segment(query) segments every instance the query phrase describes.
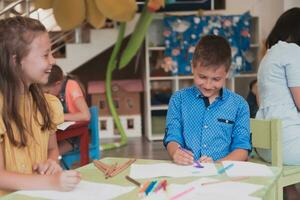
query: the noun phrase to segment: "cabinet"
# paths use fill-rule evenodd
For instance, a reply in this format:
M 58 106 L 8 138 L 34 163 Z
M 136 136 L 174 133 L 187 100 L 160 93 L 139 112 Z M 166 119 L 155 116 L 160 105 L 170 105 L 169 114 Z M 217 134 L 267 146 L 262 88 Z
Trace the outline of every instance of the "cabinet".
M 193 74 L 184 76 L 176 75 L 172 75 L 171 72 L 165 72 L 160 66 L 164 57 L 164 53 L 165 49 L 164 45 L 163 28 L 163 16 L 161 15 L 156 16 L 151 25 L 147 34 L 145 43 L 146 67 L 144 80 L 145 92 L 145 101 L 144 105 L 145 107 L 144 118 L 146 137 L 150 140 L 159 140 L 163 139 L 165 130 L 165 123 L 169 100 L 173 92 L 192 85 L 193 83 Z M 251 59 L 252 71 L 236 75 L 232 78 L 226 80 L 226 87 L 238 93 L 244 97 L 246 97 L 248 90 L 248 86 L 251 81 L 256 78 L 256 75 L 258 63 L 258 55 L 259 49 L 258 38 L 258 18 L 254 16 L 251 20 L 251 42 L 249 55 Z

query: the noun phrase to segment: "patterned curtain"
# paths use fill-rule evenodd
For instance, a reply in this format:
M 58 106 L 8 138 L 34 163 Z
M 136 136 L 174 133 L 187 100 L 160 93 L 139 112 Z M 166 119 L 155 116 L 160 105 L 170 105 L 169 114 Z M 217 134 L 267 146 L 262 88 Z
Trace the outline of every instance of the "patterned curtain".
M 191 61 L 195 46 L 202 36 L 211 34 L 223 36 L 229 41 L 232 51 L 232 65 L 230 75 L 232 76 L 237 73 L 249 71 L 252 69 L 251 64 L 253 57 L 250 51 L 250 29 L 251 17 L 249 13 L 246 13 L 242 15 L 216 16 L 166 16 L 164 19 L 164 30 L 163 34 L 165 39 L 165 43 L 166 49 L 165 54 L 166 58 L 165 59 L 172 63 L 171 66 L 172 75 L 191 75 Z

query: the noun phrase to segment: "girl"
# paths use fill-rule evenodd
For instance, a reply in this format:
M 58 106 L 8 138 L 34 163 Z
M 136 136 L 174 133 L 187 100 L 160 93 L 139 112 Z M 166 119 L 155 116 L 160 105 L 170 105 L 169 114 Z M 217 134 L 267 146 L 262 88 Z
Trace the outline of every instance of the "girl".
M 43 90 L 47 93 L 57 96 L 60 100 L 64 108 L 64 121 L 90 121 L 90 113 L 85 98 L 85 92 L 84 88 L 77 79 L 70 75 L 64 76 L 61 68 L 57 65 L 53 65 L 49 78 L 48 82 L 44 87 L 43 85 Z M 64 154 L 72 150 L 78 146 L 79 142 L 78 138 L 71 139 L 59 142 L 59 148 L 60 154 Z
M 273 28 L 266 41 L 266 48 L 268 49 L 260 65 L 258 72 L 258 89 L 260 101 L 259 109 L 256 118 L 267 119 L 281 119 L 282 123 L 283 155 L 283 163 L 287 165 L 300 165 L 300 80 L 300 55 L 300 8 L 292 8 L 281 15 Z M 299 199 L 299 194 L 296 193 L 295 187 L 286 187 L 287 191 L 288 199 Z M 260 156 L 269 161 L 270 161 L 271 155 L 270 151 L 259 149 L 258 152 Z
M 71 190 L 80 182 L 80 174 L 75 171 L 63 171 L 58 163 L 58 151 L 55 132 L 56 130 L 56 125 L 63 121 L 62 109 L 59 101 L 54 97 L 50 95 L 44 95 L 38 85 L 47 83 L 52 66 L 55 61 L 51 53 L 51 46 L 49 37 L 44 26 L 38 21 L 34 19 L 19 16 L 0 20 L 0 130 L 0 190 L 0 196 L 12 190 L 29 189 L 51 189 L 65 191 Z
M 73 76 L 71 75 L 64 76 L 62 69 L 57 65 L 53 65 L 49 78 L 48 82 L 43 88 L 44 91 L 58 97 L 63 105 L 64 109 L 64 121 L 86 121 L 90 120 L 90 113 L 85 98 L 85 90 L 81 83 Z

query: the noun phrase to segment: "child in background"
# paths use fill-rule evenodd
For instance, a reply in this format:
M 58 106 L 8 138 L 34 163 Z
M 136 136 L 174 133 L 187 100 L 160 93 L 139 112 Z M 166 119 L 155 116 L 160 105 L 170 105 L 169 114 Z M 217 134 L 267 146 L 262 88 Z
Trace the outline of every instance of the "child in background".
M 258 101 L 257 84 L 257 79 L 253 80 L 252 80 L 249 85 L 249 92 L 246 99 L 250 109 L 250 116 L 251 118 L 255 118 L 256 114 L 258 110 Z
M 282 14 L 277 21 L 266 41 L 266 48 L 268 49 L 260 64 L 258 72 L 258 89 L 260 100 L 260 105 L 257 113 L 256 118 L 261 119 L 280 119 L 282 122 L 283 163 L 287 165 L 300 165 L 300 81 L 300 8 L 292 8 Z M 294 186 L 289 186 L 285 188 L 287 192 L 287 199 L 300 199 L 300 196 L 297 192 Z M 257 149 L 258 154 L 267 161 L 271 161 L 271 153 L 269 150 Z
M 58 65 L 53 65 L 51 72 L 49 76 L 48 83 L 45 85 L 43 87 L 44 92 L 57 96 L 60 100 L 64 108 L 64 121 L 90 121 L 90 113 L 85 98 L 85 91 L 82 85 L 74 77 L 70 75 L 64 76 L 62 69 Z M 78 138 L 62 141 L 59 142 L 59 149 L 61 154 L 63 154 L 74 149 L 79 143 Z
M 186 165 L 192 164 L 196 160 L 203 162 L 210 162 L 228 160 L 247 160 L 249 150 L 251 150 L 250 137 L 250 119 L 249 108 L 246 101 L 240 96 L 232 92 L 224 87 L 227 74 L 231 64 L 231 50 L 228 42 L 223 37 L 211 35 L 203 37 L 197 45 L 193 56 L 192 63 L 194 79 L 194 86 L 177 91 L 172 97 L 170 101 L 167 116 L 166 127 L 166 131 L 164 139 L 164 144 L 175 163 Z
M 1 112 L 0 122 L 0 196 L 5 194 L 14 190 L 29 189 L 48 189 L 64 191 L 72 190 L 79 182 L 81 178 L 79 172 L 73 171 L 63 171 L 58 162 L 58 151 L 55 132 L 56 130 L 56 125 L 63 121 L 63 115 L 62 108 L 57 98 L 51 95 L 44 95 L 38 84 L 46 84 L 52 67 L 55 61 L 51 53 L 51 46 L 48 34 L 44 26 L 38 21 L 34 19 L 19 16 L 0 20 L 0 114 Z

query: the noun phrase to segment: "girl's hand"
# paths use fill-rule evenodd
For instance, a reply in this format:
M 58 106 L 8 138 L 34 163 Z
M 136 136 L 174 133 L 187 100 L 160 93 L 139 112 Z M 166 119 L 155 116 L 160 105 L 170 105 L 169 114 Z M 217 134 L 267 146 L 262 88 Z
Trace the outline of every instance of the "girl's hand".
M 80 181 L 81 179 L 81 174 L 78 172 L 74 170 L 67 170 L 69 171 L 64 171 L 60 173 L 55 175 L 56 176 L 56 180 L 55 187 L 56 188 L 60 191 L 70 191 L 74 189 Z
M 201 156 L 199 160 L 201 163 L 213 163 L 214 162 L 212 158 L 207 156 Z
M 183 165 L 189 165 L 193 164 L 194 160 L 194 156 L 192 152 L 185 149 L 183 149 L 179 147 L 178 147 L 173 155 L 173 159 L 175 163 Z
M 61 167 L 57 162 L 51 159 L 48 159 L 47 161 L 40 163 L 36 164 L 33 166 L 33 170 L 38 172 L 39 174 L 44 175 L 52 175 L 57 173 L 62 172 L 62 168 Z

